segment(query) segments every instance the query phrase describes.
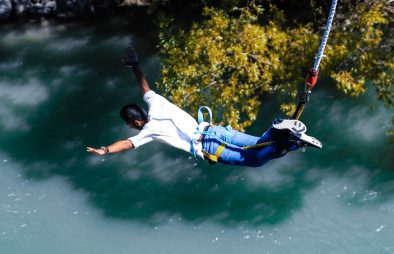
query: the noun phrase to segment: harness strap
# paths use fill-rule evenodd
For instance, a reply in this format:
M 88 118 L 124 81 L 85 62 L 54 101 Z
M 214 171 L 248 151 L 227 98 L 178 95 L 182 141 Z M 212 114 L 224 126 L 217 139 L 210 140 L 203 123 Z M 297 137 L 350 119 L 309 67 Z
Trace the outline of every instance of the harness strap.
M 218 139 L 222 141 L 222 142 L 216 150 L 214 154 L 211 154 L 204 150 L 202 150 L 205 159 L 209 161 L 210 164 L 213 164 L 217 162 L 219 157 L 227 145 L 227 144 L 231 143 L 231 135 L 232 127 L 229 125 L 225 127 L 226 129 L 225 141 L 224 141 L 219 137 L 217 137 Z M 212 113 L 211 109 L 207 106 L 200 106 L 198 110 L 198 123 L 200 124 L 205 121 L 204 120 L 204 115 L 203 111 L 204 109 L 208 112 L 209 116 L 209 125 L 212 125 Z M 218 136 L 209 131 L 199 131 L 198 128 L 195 134 L 199 133 L 199 134 L 203 135 Z
M 200 131 L 199 127 L 202 122 L 204 122 L 204 117 L 203 110 L 206 109 L 209 115 L 209 125 L 212 125 L 212 113 L 211 109 L 207 106 L 200 106 L 198 110 L 198 123 L 199 125 L 194 133 L 194 134 L 198 134 L 205 135 L 209 133 L 205 131 Z M 194 138 L 192 138 L 190 142 L 190 151 L 194 156 L 195 157 L 197 156 L 197 152 L 194 148 L 194 143 L 195 145 L 196 139 Z
M 223 151 L 227 144 L 228 143 L 225 142 L 221 143 L 215 152 L 215 154 L 211 154 L 207 152 L 204 150 L 202 150 L 203 154 L 204 154 L 204 158 L 208 160 L 210 164 L 214 164 L 218 162 L 218 159 L 220 155 Z
M 245 150 L 260 149 L 264 147 L 268 146 L 275 143 L 274 141 L 268 141 L 266 142 L 258 143 L 254 145 L 248 146 L 243 146 L 242 148 Z
M 229 125 L 228 125 L 225 127 L 227 131 L 226 132 L 225 140 L 227 143 L 231 143 L 231 135 L 232 127 Z
M 211 126 L 212 122 L 212 113 L 211 109 L 207 106 L 201 106 L 200 108 L 199 106 L 198 113 L 198 122 L 199 124 L 203 122 L 204 122 L 203 108 L 204 110 L 205 108 L 208 112 L 210 120 L 209 118 L 209 123 Z

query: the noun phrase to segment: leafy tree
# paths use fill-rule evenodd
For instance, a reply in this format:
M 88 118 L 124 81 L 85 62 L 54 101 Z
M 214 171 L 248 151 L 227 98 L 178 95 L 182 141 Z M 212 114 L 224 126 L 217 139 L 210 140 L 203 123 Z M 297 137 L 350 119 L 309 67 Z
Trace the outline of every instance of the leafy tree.
M 290 24 L 286 17 L 287 10 L 280 9 L 272 3 L 265 4 L 264 9 L 252 2 L 243 8 L 223 9 L 208 7 L 203 8 L 203 18 L 185 29 L 176 27 L 168 16 L 161 16 L 160 21 L 160 54 L 162 58 L 162 80 L 158 84 L 173 101 L 184 108 L 194 111 L 201 105 L 209 105 L 221 118 L 221 123 L 228 123 L 241 130 L 252 124 L 266 95 L 274 93 L 279 95 L 283 102 L 281 109 L 290 114 L 294 111 L 297 96 L 298 86 L 304 79 L 305 71 L 310 68 L 319 45 L 323 20 L 319 26 L 310 20 L 304 20 Z M 365 82 L 369 81 L 374 84 L 379 98 L 388 109 L 394 107 L 394 78 L 393 51 L 390 39 L 386 34 L 392 34 L 393 16 L 389 14 L 393 7 L 383 0 L 359 2 L 355 5 L 346 1 L 347 6 L 340 6 L 340 18 L 336 20 L 325 52 L 327 56 L 322 62 L 320 70 L 336 83 L 338 89 L 351 96 L 358 96 L 366 91 Z

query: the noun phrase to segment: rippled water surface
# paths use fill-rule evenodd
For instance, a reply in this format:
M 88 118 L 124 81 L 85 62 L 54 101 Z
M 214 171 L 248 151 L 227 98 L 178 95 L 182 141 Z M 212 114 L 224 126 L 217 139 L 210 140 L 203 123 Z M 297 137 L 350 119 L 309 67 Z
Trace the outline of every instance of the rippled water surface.
M 0 253 L 246 253 L 394 253 L 394 149 L 387 142 L 384 132 L 388 125 L 391 114 L 374 101 L 372 89 L 362 98 L 350 99 L 336 93 L 328 82 L 320 81 L 302 118 L 308 126 L 308 132 L 322 140 L 325 149 L 294 152 L 261 168 L 245 168 L 216 165 L 212 166 L 203 161 L 197 161 L 185 153 L 159 143 L 152 143 L 133 151 L 101 158 L 86 154 L 85 147 L 107 145 L 113 141 L 135 135 L 119 119 L 118 112 L 122 105 L 134 101 L 142 103 L 138 89 L 129 69 L 123 67 L 119 61 L 123 47 L 131 40 L 139 51 L 140 61 L 150 83 L 155 87 L 154 82 L 159 80 L 160 68 L 152 38 L 123 25 L 44 24 L 12 25 L 0 27 Z M 274 117 L 281 115 L 276 109 L 278 104 L 273 98 L 264 104 L 257 122 L 247 131 L 257 136 L 266 129 Z

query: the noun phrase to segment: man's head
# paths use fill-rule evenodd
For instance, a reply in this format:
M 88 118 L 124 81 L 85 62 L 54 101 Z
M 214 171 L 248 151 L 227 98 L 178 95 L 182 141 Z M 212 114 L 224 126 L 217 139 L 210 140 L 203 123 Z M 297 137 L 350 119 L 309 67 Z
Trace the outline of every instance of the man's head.
M 123 106 L 120 112 L 120 116 L 131 128 L 135 128 L 141 130 L 147 122 L 148 121 L 146 112 L 143 108 L 136 104 L 135 105 L 134 103 Z

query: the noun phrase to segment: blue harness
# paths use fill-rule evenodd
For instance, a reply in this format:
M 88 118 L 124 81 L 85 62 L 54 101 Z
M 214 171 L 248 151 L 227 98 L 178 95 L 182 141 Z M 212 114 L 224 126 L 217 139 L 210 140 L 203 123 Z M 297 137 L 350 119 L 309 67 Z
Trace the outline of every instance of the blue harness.
M 198 127 L 194 134 L 209 135 L 214 137 L 220 140 L 221 142 L 220 146 L 217 149 L 214 154 L 207 153 L 206 151 L 202 150 L 203 155 L 204 153 L 204 158 L 206 159 L 212 164 L 217 162 L 220 155 L 226 146 L 230 143 L 231 143 L 231 135 L 232 127 L 229 125 L 225 127 L 227 131 L 226 130 L 225 140 L 218 136 L 214 133 L 210 131 L 200 131 Z M 205 108 L 209 115 L 209 125 L 212 125 L 212 113 L 211 109 L 207 106 L 201 106 L 198 110 L 198 122 L 199 126 L 203 121 L 204 123 L 204 115 L 203 111 Z M 191 139 L 191 152 L 196 158 L 196 152 L 194 148 L 193 144 L 195 141 L 195 139 Z

